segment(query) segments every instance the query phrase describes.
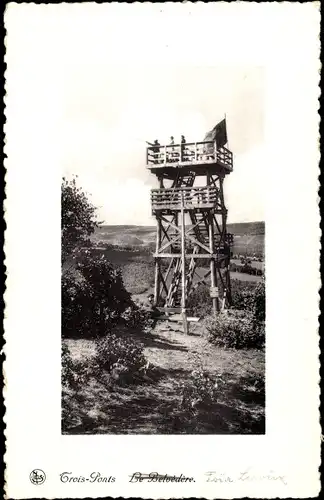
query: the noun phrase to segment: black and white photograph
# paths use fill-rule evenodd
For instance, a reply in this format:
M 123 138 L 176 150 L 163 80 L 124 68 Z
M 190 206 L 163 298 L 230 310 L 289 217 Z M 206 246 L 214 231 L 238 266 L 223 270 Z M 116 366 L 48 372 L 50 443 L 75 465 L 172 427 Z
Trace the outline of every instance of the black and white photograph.
M 320 10 L 318 2 L 109 3 L 9 4 L 6 9 L 5 136 L 5 265 L 6 269 L 4 369 L 6 496 L 15 500 L 30 498 L 297 498 L 316 497 L 320 488 L 319 351 L 320 274 L 319 147 Z
M 104 59 L 95 63 L 74 60 L 68 70 L 64 90 L 66 151 L 62 193 L 62 432 L 69 434 L 264 434 L 265 429 L 265 252 L 263 127 L 264 123 L 264 72 L 262 67 L 193 67 L 125 66 L 107 64 Z

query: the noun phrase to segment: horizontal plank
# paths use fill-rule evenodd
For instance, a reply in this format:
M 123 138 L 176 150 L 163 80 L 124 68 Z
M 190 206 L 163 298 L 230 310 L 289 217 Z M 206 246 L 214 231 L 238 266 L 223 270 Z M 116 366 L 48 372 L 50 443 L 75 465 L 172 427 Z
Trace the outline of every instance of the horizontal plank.
M 180 203 L 178 204 L 162 204 L 160 205 L 152 204 L 152 210 L 160 211 L 163 210 L 181 210 L 182 206 Z M 184 204 L 183 206 L 184 210 L 191 210 L 195 208 L 197 209 L 201 209 L 205 208 L 207 209 L 211 209 L 215 207 L 215 204 L 211 203 L 203 203 L 199 204 Z
M 151 193 L 159 193 L 157 194 L 164 193 L 169 194 L 176 193 L 187 190 L 200 192 L 202 191 L 208 193 L 219 191 L 219 189 L 213 186 L 193 186 L 191 187 L 168 188 L 155 188 L 151 190 Z

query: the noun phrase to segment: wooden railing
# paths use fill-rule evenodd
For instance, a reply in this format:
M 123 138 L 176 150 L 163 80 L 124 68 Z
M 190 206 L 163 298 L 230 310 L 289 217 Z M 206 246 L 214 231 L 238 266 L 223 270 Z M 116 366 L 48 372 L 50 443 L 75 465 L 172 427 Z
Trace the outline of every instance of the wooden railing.
M 205 187 L 187 187 L 171 189 L 151 189 L 151 201 L 152 209 L 166 208 L 175 206 L 180 208 L 183 203 L 183 207 L 193 206 L 191 207 L 207 206 L 205 205 L 211 206 L 215 205 L 217 201 L 218 192 L 217 188 L 210 186 Z
M 233 163 L 233 157 L 232 152 L 225 147 L 217 148 L 216 142 L 212 141 L 201 142 L 166 145 L 154 145 L 147 147 L 147 153 L 146 162 L 148 167 L 162 167 L 166 165 L 172 166 L 176 163 L 186 164 L 213 163 L 220 163 L 232 171 Z

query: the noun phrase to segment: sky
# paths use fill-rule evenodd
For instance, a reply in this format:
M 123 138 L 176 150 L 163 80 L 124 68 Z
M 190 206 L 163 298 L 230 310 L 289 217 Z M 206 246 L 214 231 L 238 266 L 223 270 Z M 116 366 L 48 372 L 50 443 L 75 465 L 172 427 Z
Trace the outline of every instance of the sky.
M 99 218 L 107 224 L 132 224 L 145 225 L 154 223 L 150 213 L 150 189 L 157 186 L 157 179 L 145 168 L 145 141 L 152 141 L 157 138 L 161 144 L 167 143 L 172 134 L 176 139 L 183 133 L 188 141 L 199 141 L 226 113 L 229 145 L 234 155 L 234 171 L 226 178 L 225 193 L 229 214 L 229 222 L 264 220 L 263 193 L 263 133 L 264 73 L 261 67 L 217 67 L 141 65 L 119 65 L 107 63 L 104 58 L 91 63 L 82 62 L 70 64 L 65 74 L 63 90 L 64 102 L 64 176 L 78 175 L 80 185 L 89 193 L 94 204 L 99 207 Z
M 156 179 L 145 166 L 146 141 L 158 139 L 162 145 L 172 135 L 178 139 L 183 133 L 189 141 L 199 141 L 226 115 L 230 150 L 234 153 L 234 171 L 225 179 L 225 194 L 229 222 L 265 220 L 265 205 L 273 211 L 272 194 L 278 202 L 278 183 L 275 175 L 279 160 L 285 164 L 280 170 L 281 182 L 291 161 L 291 154 L 278 153 L 279 146 L 289 148 L 287 135 L 302 114 L 301 99 L 294 98 L 292 107 L 283 115 L 292 97 L 296 81 L 310 72 L 304 68 L 312 64 L 310 45 L 306 45 L 300 34 L 308 25 L 303 14 L 292 27 L 288 11 L 281 18 L 269 4 L 257 10 L 252 3 L 214 3 L 208 7 L 201 3 L 176 4 L 138 3 L 132 4 L 61 4 L 57 6 L 25 4 L 18 8 L 13 3 L 6 20 L 11 34 L 6 43 L 12 69 L 6 80 L 11 81 L 9 94 L 15 113 L 21 146 L 14 151 L 26 162 L 29 153 L 32 165 L 38 164 L 42 172 L 47 165 L 47 175 L 71 177 L 78 174 L 79 183 L 99 209 L 99 219 L 108 224 L 153 224 L 150 207 L 150 189 L 158 186 Z M 292 50 L 297 74 L 285 95 L 287 84 L 286 63 Z M 296 131 L 293 137 L 293 150 L 296 142 Z M 271 11 L 273 22 L 268 23 Z M 269 189 L 273 181 L 276 188 Z
M 255 51 L 260 24 L 252 22 L 248 6 L 244 8 L 243 17 L 233 12 L 229 5 L 223 3 L 214 15 L 206 15 L 203 5 L 193 4 L 184 9 L 182 4 L 107 4 L 100 6 L 89 3 L 54 6 L 11 8 L 9 49 L 16 68 L 15 82 L 29 83 L 30 95 L 25 94 L 17 109 L 23 108 L 27 118 L 27 126 L 41 122 L 41 129 L 35 136 L 40 150 L 48 157 L 47 138 L 53 136 L 56 160 L 62 175 L 70 178 L 77 174 L 79 184 L 91 197 L 98 210 L 99 219 L 108 224 L 154 225 L 150 208 L 150 189 L 157 186 L 157 180 L 146 168 L 146 141 L 168 142 L 171 135 L 178 139 L 183 133 L 188 141 L 199 141 L 226 115 L 229 146 L 234 155 L 234 171 L 226 178 L 225 193 L 229 222 L 265 220 L 264 210 L 266 161 L 264 134 L 266 91 L 266 69 L 259 59 L 249 61 L 250 50 L 239 51 L 233 32 L 244 33 L 242 41 Z M 248 37 L 251 22 L 253 27 L 253 37 Z

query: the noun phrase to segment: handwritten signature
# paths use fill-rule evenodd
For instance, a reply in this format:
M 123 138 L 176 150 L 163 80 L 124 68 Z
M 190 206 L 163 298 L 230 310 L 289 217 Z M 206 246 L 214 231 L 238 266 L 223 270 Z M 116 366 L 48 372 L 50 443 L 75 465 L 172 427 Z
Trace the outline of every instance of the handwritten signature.
M 287 481 L 285 476 L 278 474 L 271 470 L 265 474 L 258 474 L 254 473 L 250 468 L 246 470 L 235 475 L 230 475 L 223 472 L 209 471 L 204 474 L 207 476 L 206 482 L 226 483 L 245 482 L 272 481 L 277 481 L 287 485 Z

